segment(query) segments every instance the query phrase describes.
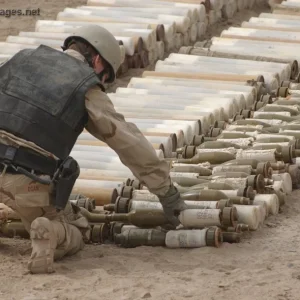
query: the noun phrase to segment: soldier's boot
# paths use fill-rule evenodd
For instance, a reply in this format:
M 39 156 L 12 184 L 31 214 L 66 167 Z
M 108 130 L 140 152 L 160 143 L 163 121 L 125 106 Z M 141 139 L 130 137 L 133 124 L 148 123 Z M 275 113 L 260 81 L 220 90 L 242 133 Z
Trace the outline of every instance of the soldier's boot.
M 30 237 L 32 244 L 32 253 L 28 264 L 28 268 L 30 272 L 35 274 L 40 273 L 51 273 L 55 271 L 53 266 L 55 250 L 57 246 L 59 237 L 58 238 L 59 233 L 57 231 L 61 229 L 62 224 L 48 219 L 43 217 L 38 217 L 32 222 L 30 232 Z

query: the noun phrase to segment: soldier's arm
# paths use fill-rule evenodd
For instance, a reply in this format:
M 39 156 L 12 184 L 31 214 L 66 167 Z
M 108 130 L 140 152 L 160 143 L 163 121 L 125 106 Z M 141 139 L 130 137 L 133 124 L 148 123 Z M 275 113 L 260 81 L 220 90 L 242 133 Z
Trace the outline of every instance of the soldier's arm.
M 158 158 L 153 147 L 139 130 L 136 125 L 129 122 L 126 122 L 123 115 L 115 111 L 113 104 L 107 95 L 98 88 L 92 88 L 86 95 L 86 107 L 89 116 L 89 120 L 86 128 L 93 136 L 106 143 L 118 154 L 122 163 L 128 167 L 131 171 L 140 181 L 146 185 L 151 192 L 157 195 L 165 195 L 170 188 L 171 182 L 168 163 Z

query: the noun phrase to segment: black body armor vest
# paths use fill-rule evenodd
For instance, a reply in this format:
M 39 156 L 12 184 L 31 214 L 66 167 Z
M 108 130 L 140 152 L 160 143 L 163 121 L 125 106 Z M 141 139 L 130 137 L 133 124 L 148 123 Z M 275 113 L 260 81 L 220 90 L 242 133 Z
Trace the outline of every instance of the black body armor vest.
M 93 86 L 101 84 L 93 69 L 83 62 L 64 53 L 43 45 L 35 49 L 26 49 L 19 52 L 0 68 L 0 128 L 21 138 L 32 142 L 63 160 L 69 155 L 79 135 L 83 130 L 88 119 L 88 115 L 85 106 L 85 93 Z

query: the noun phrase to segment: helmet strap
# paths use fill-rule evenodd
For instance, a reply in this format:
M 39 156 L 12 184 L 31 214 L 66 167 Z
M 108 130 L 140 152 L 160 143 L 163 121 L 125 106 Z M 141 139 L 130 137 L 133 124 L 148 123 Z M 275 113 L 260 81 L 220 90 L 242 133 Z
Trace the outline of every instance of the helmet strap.
M 101 84 L 103 83 L 99 83 L 97 84 L 99 88 L 100 88 L 102 92 L 105 92 L 105 87 Z
M 96 74 L 100 81 L 102 82 L 103 77 L 105 74 L 106 73 L 105 70 L 103 70 L 98 74 Z

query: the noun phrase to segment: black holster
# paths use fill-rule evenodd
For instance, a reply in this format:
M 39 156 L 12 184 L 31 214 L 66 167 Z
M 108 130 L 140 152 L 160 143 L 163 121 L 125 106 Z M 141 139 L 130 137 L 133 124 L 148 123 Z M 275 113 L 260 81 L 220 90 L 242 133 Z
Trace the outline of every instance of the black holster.
M 55 185 L 55 197 L 54 197 L 52 205 L 58 210 L 63 210 L 65 207 L 68 201 L 69 197 L 71 193 L 76 180 L 78 177 L 80 173 L 80 169 L 78 164 L 76 160 L 71 157 L 68 157 L 61 165 L 58 171 L 58 173 L 54 181 Z

